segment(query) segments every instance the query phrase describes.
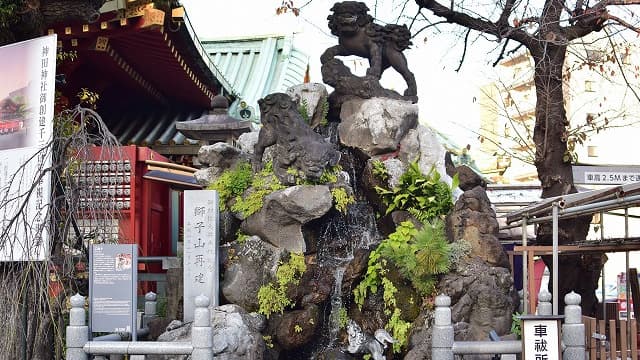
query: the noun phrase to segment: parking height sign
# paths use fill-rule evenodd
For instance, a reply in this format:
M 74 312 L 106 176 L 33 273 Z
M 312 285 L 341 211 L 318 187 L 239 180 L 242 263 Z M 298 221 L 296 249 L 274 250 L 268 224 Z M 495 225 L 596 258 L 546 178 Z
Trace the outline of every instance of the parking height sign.
M 57 42 L 55 34 L 35 39 L 0 47 L 0 223 L 5 235 L 0 241 L 0 261 L 44 260 L 48 257 L 49 230 L 48 214 L 50 206 L 50 174 L 47 170 L 51 165 L 51 154 L 48 145 L 52 139 L 54 108 L 56 53 Z
M 217 306 L 218 302 L 219 277 L 218 268 L 219 220 L 218 195 L 216 190 L 185 190 L 184 195 L 184 205 L 183 218 L 184 230 L 183 259 L 184 288 L 183 315 L 185 321 L 193 321 L 195 297 L 202 294 L 210 299 L 212 305 Z

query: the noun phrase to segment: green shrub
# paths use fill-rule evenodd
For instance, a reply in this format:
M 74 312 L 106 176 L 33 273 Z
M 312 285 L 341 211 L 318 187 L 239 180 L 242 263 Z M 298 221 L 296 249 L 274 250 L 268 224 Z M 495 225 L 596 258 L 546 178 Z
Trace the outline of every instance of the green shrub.
M 394 352 L 399 352 L 402 346 L 406 345 L 411 324 L 401 319 L 396 297 L 397 289 L 391 280 L 386 277 L 388 271 L 388 262 L 392 263 L 403 277 L 411 282 L 413 288 L 423 296 L 431 296 L 435 290 L 436 276 L 449 270 L 450 262 L 449 246 L 444 231 L 444 224 L 441 219 L 436 219 L 431 223 L 425 223 L 421 230 L 416 229 L 412 222 L 406 221 L 397 226 L 396 231 L 383 241 L 370 253 L 367 270 L 364 277 L 354 290 L 354 300 L 361 309 L 369 292 L 376 293 L 382 285 L 385 308 L 384 313 L 390 317 L 385 327 L 398 342 L 394 347 Z
M 390 190 L 379 187 L 374 188 L 381 197 L 383 202 L 387 206 L 386 215 L 395 210 L 405 210 L 412 214 L 415 218 L 422 222 L 441 216 L 448 214 L 453 208 L 452 193 L 452 188 L 457 187 L 458 183 L 457 174 L 454 178 L 451 188 L 445 183 L 440 181 L 440 175 L 434 168 L 426 175 L 421 172 L 417 162 L 412 162 L 405 173 L 400 177 L 398 186 Z
M 286 263 L 281 263 L 276 271 L 276 281 L 265 285 L 260 288 L 258 294 L 259 309 L 258 312 L 264 315 L 268 318 L 273 313 L 279 312 L 282 313 L 286 307 L 293 305 L 292 301 L 288 297 L 286 293 L 290 285 L 298 285 L 306 268 L 303 254 L 291 253 L 289 259 Z
M 389 174 L 387 169 L 383 162 L 379 160 L 373 160 L 371 164 L 372 166 L 372 174 L 376 177 L 382 181 L 387 181 L 389 178 Z
M 340 187 L 336 187 L 331 190 L 332 197 L 334 202 L 334 206 L 339 212 L 346 213 L 348 205 L 355 203 L 355 197 L 348 195 L 345 189 Z
M 218 193 L 221 210 L 226 210 L 226 202 L 235 197 L 240 196 L 251 184 L 253 176 L 251 164 L 247 162 L 242 162 L 237 164 L 234 168 L 225 171 L 211 184 L 206 188 L 210 190 L 216 190 Z
M 232 211 L 243 214 L 241 215 L 246 218 L 260 210 L 264 204 L 264 198 L 268 195 L 278 190 L 286 188 L 287 187 L 281 184 L 273 172 L 272 162 L 268 162 L 260 172 L 253 174 L 250 180 L 249 186 L 239 194 L 235 194 L 235 201 L 231 208 Z

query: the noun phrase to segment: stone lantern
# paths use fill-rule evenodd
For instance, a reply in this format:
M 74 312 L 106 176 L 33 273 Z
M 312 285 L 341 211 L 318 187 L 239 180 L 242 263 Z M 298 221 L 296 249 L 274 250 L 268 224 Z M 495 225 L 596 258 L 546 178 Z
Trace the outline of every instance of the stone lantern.
M 176 129 L 181 132 L 188 138 L 201 141 L 204 145 L 220 142 L 224 142 L 233 145 L 238 137 L 243 133 L 251 131 L 251 122 L 238 119 L 228 115 L 229 102 L 223 95 L 217 95 L 212 100 L 211 105 L 211 109 L 208 113 L 197 119 L 186 121 L 176 123 Z

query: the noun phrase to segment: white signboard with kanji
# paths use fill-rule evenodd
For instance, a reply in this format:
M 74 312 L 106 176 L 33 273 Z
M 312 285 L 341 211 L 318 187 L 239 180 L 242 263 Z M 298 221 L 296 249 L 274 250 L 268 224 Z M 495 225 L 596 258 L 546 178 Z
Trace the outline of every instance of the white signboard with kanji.
M 551 319 L 542 317 L 540 318 L 533 316 L 522 317 L 522 327 L 523 349 L 524 360 L 560 360 L 560 320 L 556 318 Z
M 54 108 L 57 36 L 51 35 L 0 47 L 0 261 L 10 261 L 43 260 L 47 259 L 49 250 L 49 221 L 51 185 L 50 169 L 52 161 L 50 143 L 52 139 Z
M 184 322 L 193 321 L 195 307 L 194 302 L 195 298 L 201 294 L 207 296 L 215 307 L 218 303 L 218 289 L 219 285 L 218 264 L 219 222 L 218 195 L 215 190 L 186 190 L 184 194 L 184 207 L 183 216 L 184 238 L 183 249 L 184 299 L 183 303 L 184 309 Z

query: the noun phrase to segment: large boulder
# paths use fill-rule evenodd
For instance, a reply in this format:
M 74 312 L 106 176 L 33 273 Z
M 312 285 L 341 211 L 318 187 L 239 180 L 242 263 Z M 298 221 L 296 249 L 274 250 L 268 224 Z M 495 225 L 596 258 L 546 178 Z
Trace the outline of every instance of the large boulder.
M 305 253 L 306 247 L 302 231 L 302 225 L 325 214 L 331 209 L 333 200 L 328 186 L 322 185 L 298 185 L 274 192 L 265 197 L 263 206 L 260 211 L 248 217 L 241 225 L 242 231 L 248 234 L 256 235 L 276 246 L 294 252 Z
M 457 264 L 456 271 L 446 274 L 438 284 L 438 292 L 450 296 L 452 301 L 452 321 L 454 325 L 455 340 L 462 341 L 485 341 L 489 339 L 489 331 L 494 330 L 500 337 L 510 333 L 512 315 L 519 302 L 510 271 L 506 268 L 491 266 L 477 257 L 470 257 Z M 409 342 L 410 350 L 404 359 L 409 360 L 431 360 L 431 339 L 434 310 L 425 309 L 413 324 Z
M 324 106 L 328 106 L 327 100 L 328 94 L 326 87 L 322 84 L 318 83 L 302 83 L 288 88 L 286 92 L 300 107 L 304 107 L 308 116 L 309 124 L 313 128 L 320 125 L 323 119 Z
M 266 322 L 264 316 L 254 313 L 248 313 L 242 308 L 236 305 L 230 304 L 211 308 L 211 322 L 213 330 L 213 354 L 216 359 L 227 360 L 260 360 L 264 358 L 266 347 L 260 332 L 265 328 Z M 177 327 L 172 322 L 166 332 L 160 335 L 157 341 L 164 342 L 191 342 L 192 322 Z M 147 355 L 148 360 L 187 360 L 189 355 Z
M 340 140 L 343 145 L 360 149 L 369 156 L 387 153 L 397 150 L 401 140 L 409 130 L 416 127 L 418 116 L 418 106 L 409 102 L 384 98 L 375 98 L 373 99 L 353 99 L 342 104 L 340 116 L 341 122 L 338 128 Z
M 317 305 L 311 304 L 301 310 L 297 310 L 285 312 L 282 316 L 276 331 L 275 336 L 276 341 L 281 345 L 283 349 L 288 350 L 298 348 L 311 341 L 316 333 L 317 328 L 320 323 L 319 310 Z
M 457 323 L 465 323 L 469 325 L 465 328 L 460 327 L 456 339 L 461 340 L 471 340 L 476 341 L 488 339 L 489 331 L 494 330 L 500 336 L 510 333 L 512 315 L 519 303 L 517 293 L 513 285 L 513 279 L 509 268 L 491 266 L 477 257 L 472 257 L 459 263 L 456 271 L 445 275 L 439 284 L 439 291 L 451 297 L 452 301 L 452 322 Z
M 450 183 L 450 178 L 446 177 L 445 162 L 445 157 L 446 151 L 444 147 L 433 130 L 420 124 L 415 129 L 411 129 L 402 140 L 398 157 L 404 163 L 409 163 L 417 160 L 420 170 L 426 174 L 434 167 L 439 172 L 443 179 Z
M 219 142 L 214 144 L 202 146 L 199 150 L 196 159 L 196 163 L 206 167 L 195 172 L 194 176 L 200 185 L 207 186 L 223 173 L 224 171 L 233 167 L 239 162 L 244 161 L 246 162 L 250 160 L 248 154 L 235 147 L 223 142 Z
M 278 248 L 262 240 L 256 236 L 252 236 L 240 244 L 233 255 L 228 255 L 227 266 L 221 286 L 223 294 L 227 301 L 237 304 L 250 311 L 257 310 L 259 305 L 257 295 L 260 287 L 274 280 L 276 271 L 280 261 L 286 257 L 287 253 L 284 249 Z
M 479 257 L 488 264 L 492 266 L 498 266 L 506 268 L 510 267 L 507 255 L 498 239 L 499 226 L 493 209 L 484 189 L 479 186 L 463 193 L 456 202 L 453 212 L 447 218 L 447 229 L 453 241 L 464 240 L 472 245 L 472 255 Z

